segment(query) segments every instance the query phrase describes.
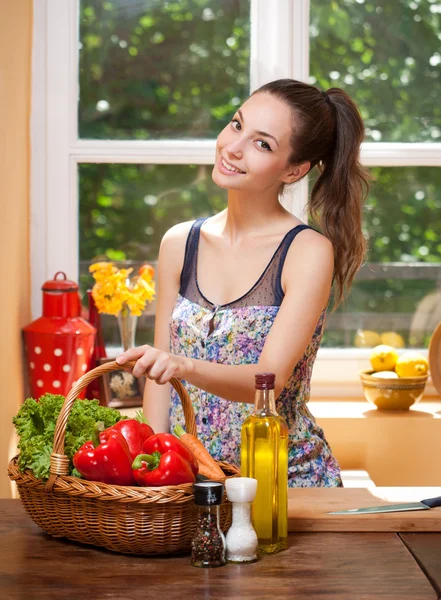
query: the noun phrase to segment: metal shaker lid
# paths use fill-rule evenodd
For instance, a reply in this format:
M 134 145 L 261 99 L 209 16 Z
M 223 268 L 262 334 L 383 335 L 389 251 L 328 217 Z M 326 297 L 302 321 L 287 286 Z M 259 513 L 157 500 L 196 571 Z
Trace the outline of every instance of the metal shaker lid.
M 204 506 L 220 505 L 222 503 L 224 487 L 223 483 L 215 482 L 211 482 L 207 481 L 193 484 L 193 489 L 195 497 L 195 502 L 197 505 Z

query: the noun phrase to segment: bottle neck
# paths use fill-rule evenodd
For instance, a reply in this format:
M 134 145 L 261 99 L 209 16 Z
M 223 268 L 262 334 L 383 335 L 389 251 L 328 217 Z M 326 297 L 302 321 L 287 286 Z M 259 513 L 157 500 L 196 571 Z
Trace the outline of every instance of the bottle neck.
M 246 502 L 244 503 L 233 503 L 232 507 L 232 511 L 233 525 L 238 524 L 242 525 L 251 523 L 251 502 Z
M 274 389 L 255 389 L 255 397 L 254 414 L 271 415 L 277 415 L 275 404 L 275 398 Z

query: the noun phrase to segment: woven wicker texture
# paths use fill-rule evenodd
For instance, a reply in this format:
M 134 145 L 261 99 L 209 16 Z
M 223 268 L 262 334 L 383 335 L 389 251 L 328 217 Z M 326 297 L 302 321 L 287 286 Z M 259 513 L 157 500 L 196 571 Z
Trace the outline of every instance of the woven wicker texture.
M 64 442 L 66 426 L 70 410 L 79 392 L 95 379 L 107 372 L 122 369 L 115 361 L 97 367 L 81 377 L 66 397 L 55 428 L 53 452 L 51 456 L 51 475 L 46 485 L 29 471 L 22 473 L 18 468 L 18 458 L 11 459 L 8 468 L 8 475 L 17 485 L 21 500 L 27 512 L 36 524 L 51 535 L 106 548 L 115 551 L 134 554 L 163 554 L 188 551 L 195 527 L 196 508 L 191 484 L 150 488 L 109 485 L 68 476 L 69 460 L 64 454 Z M 184 413 L 187 432 L 196 435 L 196 425 L 194 411 L 187 392 L 179 380 L 172 378 L 171 383 L 180 397 Z M 226 531 L 231 523 L 231 506 L 224 494 L 224 502 L 221 506 L 221 527 Z M 219 462 L 226 477 L 237 476 L 240 472 L 235 466 Z M 126 365 L 132 367 L 136 363 L 132 362 Z

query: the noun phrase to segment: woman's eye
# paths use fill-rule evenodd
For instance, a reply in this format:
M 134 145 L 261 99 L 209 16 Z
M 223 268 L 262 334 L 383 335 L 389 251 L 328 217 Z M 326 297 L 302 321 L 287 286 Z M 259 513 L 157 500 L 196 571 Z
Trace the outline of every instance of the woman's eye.
M 267 151 L 272 151 L 272 149 L 268 143 L 266 141 L 262 140 L 257 140 L 257 144 L 259 144 L 259 148 L 263 149 Z M 232 119 L 231 122 L 232 127 L 238 131 L 242 130 L 241 129 L 241 125 L 238 119 Z
M 271 148 L 267 142 L 262 140 L 258 140 L 257 143 L 259 144 L 263 144 L 259 147 L 265 150 L 272 151 L 272 149 Z

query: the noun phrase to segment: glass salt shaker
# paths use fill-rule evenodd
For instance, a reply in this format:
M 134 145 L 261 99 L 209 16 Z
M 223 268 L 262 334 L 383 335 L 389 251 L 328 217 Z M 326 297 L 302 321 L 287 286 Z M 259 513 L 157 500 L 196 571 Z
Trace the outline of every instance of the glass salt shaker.
M 253 562 L 257 560 L 257 556 L 258 538 L 251 521 L 251 505 L 256 495 L 257 485 L 257 479 L 244 477 L 230 478 L 225 481 L 228 500 L 233 504 L 232 509 L 232 524 L 227 533 L 226 539 L 227 551 L 227 560 L 231 562 L 238 562 L 242 563 Z
M 220 504 L 222 503 L 224 487 L 222 483 L 208 482 L 195 483 L 193 486 L 195 499 L 198 509 L 196 530 L 191 545 L 191 565 L 198 567 L 209 568 L 221 566 L 226 563 L 226 544 L 225 537 L 220 528 Z

